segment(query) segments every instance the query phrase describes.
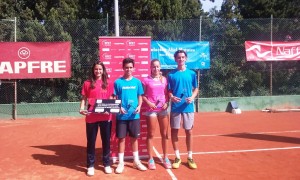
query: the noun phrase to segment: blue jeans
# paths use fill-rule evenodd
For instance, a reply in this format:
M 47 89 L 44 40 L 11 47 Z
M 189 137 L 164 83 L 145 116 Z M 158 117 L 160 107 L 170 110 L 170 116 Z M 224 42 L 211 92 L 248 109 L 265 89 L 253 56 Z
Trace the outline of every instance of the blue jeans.
M 100 127 L 100 133 L 102 141 L 102 145 L 103 157 L 102 155 L 103 163 L 104 167 L 109 166 L 110 166 L 110 159 L 109 161 L 110 155 L 110 142 L 111 132 L 112 122 L 110 121 L 99 121 L 101 122 L 90 123 L 86 123 L 86 127 L 87 147 L 87 167 L 94 167 L 95 161 L 95 147 L 98 131 L 98 127 Z

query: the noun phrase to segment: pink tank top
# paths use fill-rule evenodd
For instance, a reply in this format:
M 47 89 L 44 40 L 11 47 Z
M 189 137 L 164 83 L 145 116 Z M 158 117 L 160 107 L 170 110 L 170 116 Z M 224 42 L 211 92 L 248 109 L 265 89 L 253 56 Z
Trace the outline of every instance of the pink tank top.
M 158 80 L 159 79 L 155 79 L 149 76 L 146 78 L 144 78 L 142 82 L 144 87 L 144 94 L 150 102 L 155 103 L 158 108 L 155 110 L 151 110 L 149 106 L 146 103 L 146 110 L 149 111 L 160 111 L 163 106 L 166 102 L 167 101 L 166 97 L 167 89 L 167 82 L 166 78 L 162 76 L 162 78 Z

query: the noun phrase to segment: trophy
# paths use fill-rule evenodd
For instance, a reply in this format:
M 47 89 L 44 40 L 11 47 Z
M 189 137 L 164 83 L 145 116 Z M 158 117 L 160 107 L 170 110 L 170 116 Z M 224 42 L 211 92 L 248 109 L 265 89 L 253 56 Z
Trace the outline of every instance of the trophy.
M 161 109 L 163 107 L 164 103 L 164 95 L 159 95 L 155 97 L 155 104 L 157 108 L 157 109 Z
M 136 107 L 133 105 L 134 101 L 132 100 L 128 100 L 127 106 L 125 110 L 126 110 L 126 112 L 129 116 L 135 112 Z
M 189 97 L 187 95 L 187 89 L 185 88 L 183 88 L 182 93 L 181 92 L 180 97 L 181 99 Z

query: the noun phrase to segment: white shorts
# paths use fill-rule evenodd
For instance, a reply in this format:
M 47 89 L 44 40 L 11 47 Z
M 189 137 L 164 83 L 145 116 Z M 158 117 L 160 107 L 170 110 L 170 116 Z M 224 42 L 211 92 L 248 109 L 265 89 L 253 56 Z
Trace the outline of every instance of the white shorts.
M 194 113 L 174 113 L 174 112 L 170 114 L 170 125 L 172 129 L 180 129 L 181 125 L 181 119 L 183 123 L 183 127 L 185 130 L 189 130 L 193 128 L 194 122 Z
M 166 110 L 162 110 L 160 111 L 148 111 L 143 114 L 146 116 L 157 116 L 155 117 L 160 116 L 167 116 L 168 115 L 168 111 Z

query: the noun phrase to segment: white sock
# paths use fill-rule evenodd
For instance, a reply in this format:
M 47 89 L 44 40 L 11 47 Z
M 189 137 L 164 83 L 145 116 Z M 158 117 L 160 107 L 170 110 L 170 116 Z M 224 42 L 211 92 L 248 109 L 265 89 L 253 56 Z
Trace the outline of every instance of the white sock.
M 138 162 L 139 160 L 139 155 L 138 151 L 134 151 L 136 152 L 133 152 L 133 157 L 135 162 Z
M 192 151 L 188 151 L 188 158 L 192 159 Z
M 180 155 L 179 150 L 175 150 L 175 154 L 176 158 L 180 159 Z
M 119 161 L 119 163 L 124 163 L 124 153 L 118 153 Z

